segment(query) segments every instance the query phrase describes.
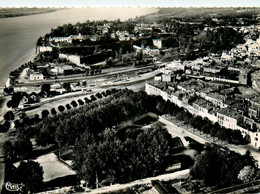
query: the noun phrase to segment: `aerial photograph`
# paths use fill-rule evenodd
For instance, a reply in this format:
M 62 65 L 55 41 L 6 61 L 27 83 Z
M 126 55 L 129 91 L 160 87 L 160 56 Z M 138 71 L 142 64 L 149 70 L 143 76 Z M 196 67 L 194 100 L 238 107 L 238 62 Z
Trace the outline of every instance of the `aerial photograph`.
M 48 194 L 84 193 L 107 194 L 189 194 L 196 193 L 227 194 L 260 193 L 260 0 L 209 0 L 131 0 L 127 1 L 111 0 L 10 0 L 0 3 L 0 193 L 5 194 L 35 193 Z

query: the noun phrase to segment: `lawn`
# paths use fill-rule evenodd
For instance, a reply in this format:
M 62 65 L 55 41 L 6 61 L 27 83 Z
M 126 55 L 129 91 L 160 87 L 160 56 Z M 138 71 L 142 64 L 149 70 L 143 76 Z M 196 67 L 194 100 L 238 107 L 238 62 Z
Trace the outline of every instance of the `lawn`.
M 48 153 L 50 154 L 43 155 L 34 160 L 34 161 L 39 163 L 42 167 L 44 172 L 43 177 L 43 181 L 46 182 L 57 178 L 66 176 L 71 175 L 75 175 L 76 173 L 67 165 L 60 161 L 54 153 Z M 15 164 L 13 164 L 17 167 L 19 164 L 17 163 Z
M 53 153 L 51 153 L 39 157 L 34 161 L 38 162 L 43 168 L 44 172 L 44 182 L 46 182 L 56 178 L 65 176 L 70 175 L 72 175 L 77 174 L 65 164 L 58 160 L 57 156 Z

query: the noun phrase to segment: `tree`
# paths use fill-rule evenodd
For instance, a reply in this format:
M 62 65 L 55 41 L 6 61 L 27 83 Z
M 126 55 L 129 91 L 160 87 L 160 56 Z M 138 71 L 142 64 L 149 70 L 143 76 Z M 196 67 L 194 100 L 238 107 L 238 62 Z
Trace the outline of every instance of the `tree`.
M 75 109 L 78 105 L 76 102 L 76 101 L 73 100 L 71 103 L 71 104 Z
M 59 107 L 58 105 L 58 109 L 60 112 L 64 112 L 65 109 L 64 106 L 60 105 Z
M 12 143 L 9 141 L 5 141 L 4 145 L 3 146 L 3 153 L 6 161 L 12 161 L 14 158 L 14 152 Z
M 215 127 L 211 127 L 210 130 L 210 134 L 213 138 L 213 142 L 214 141 L 214 137 L 215 137 L 218 130 L 217 127 L 213 126 Z
M 72 107 L 68 104 L 66 104 L 67 111 L 68 110 L 72 109 L 70 108 Z
M 23 159 L 27 158 L 31 155 L 32 151 L 32 144 L 29 138 L 24 138 L 14 142 L 13 147 L 15 155 L 18 158 Z
M 17 173 L 18 179 L 20 182 L 24 184 L 26 189 L 31 192 L 35 192 L 39 191 L 43 184 L 43 170 L 39 163 L 32 161 L 28 160 L 30 161 L 24 162 L 26 161 L 21 161 L 17 169 Z
M 191 118 L 189 117 L 191 116 L 185 116 L 184 120 L 184 124 L 189 124 Z
M 94 101 L 98 99 L 93 95 L 90 96 L 92 101 Z
M 43 110 L 41 114 L 42 114 L 42 118 L 47 118 L 49 114 L 49 111 L 47 110 Z
M 256 171 L 254 167 L 250 166 L 246 166 L 242 169 L 241 169 L 238 175 L 238 179 L 242 181 L 244 183 L 254 180 L 256 175 Z
M 80 98 L 78 101 L 79 105 L 82 105 L 80 106 L 84 105 L 84 103 Z
M 86 104 L 90 102 L 92 101 L 90 100 L 89 100 L 86 96 L 84 99 Z
M 13 107 L 12 100 L 9 100 L 7 103 L 7 107 L 10 108 L 12 108 Z
M 143 57 L 143 53 L 144 52 L 140 51 L 136 54 L 136 60 L 141 61 L 142 61 Z
M 56 115 L 57 113 L 58 112 L 54 109 L 56 108 L 52 108 L 51 110 L 51 114 Z
M 102 98 L 102 95 L 99 93 L 98 92 L 95 96 L 100 99 Z
M 67 82 L 63 84 L 63 88 L 68 92 L 71 92 L 71 87 L 70 83 Z
M 8 121 L 14 120 L 14 113 L 12 111 L 8 111 L 4 116 L 4 119 Z
M 202 126 L 202 132 L 206 134 L 210 134 L 210 129 L 212 128 L 212 124 L 208 123 Z
M 12 102 L 13 103 L 9 103 L 12 105 L 12 108 L 17 108 L 19 106 L 20 102 L 21 101 L 23 97 L 23 93 L 19 92 L 14 93 L 12 95 L 12 100 L 11 98 Z
M 46 92 L 47 95 L 51 94 L 50 93 L 50 84 L 43 84 L 41 88 L 41 92 Z

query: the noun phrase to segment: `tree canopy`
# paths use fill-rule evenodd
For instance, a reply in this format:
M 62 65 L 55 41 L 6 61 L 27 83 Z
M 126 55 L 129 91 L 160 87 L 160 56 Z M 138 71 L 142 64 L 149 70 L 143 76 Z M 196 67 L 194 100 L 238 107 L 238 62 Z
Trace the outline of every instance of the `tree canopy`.
M 30 161 L 24 162 L 26 161 L 21 161 L 17 169 L 17 172 L 18 180 L 25 185 L 27 191 L 34 192 L 38 191 L 42 187 L 43 181 L 43 170 L 39 163 L 32 161 L 28 160 Z
M 150 129 L 146 131 L 138 130 L 134 136 L 127 130 L 118 132 L 110 129 L 107 129 L 96 138 L 90 134 L 86 133 L 76 140 L 74 151 L 73 165 L 79 176 L 87 181 L 91 187 L 97 185 L 103 182 L 114 183 L 123 183 L 150 176 L 154 176 L 164 171 L 167 166 L 166 160 L 170 152 L 170 146 L 171 136 L 166 129 L 159 128 L 155 129 Z
M 254 159 L 248 151 L 245 155 L 241 155 L 232 151 L 226 150 L 213 145 L 209 145 L 204 152 L 201 153 L 196 159 L 195 163 L 190 172 L 191 176 L 196 179 L 204 180 L 207 185 L 216 185 L 219 187 L 230 186 L 236 184 L 238 184 L 247 179 L 251 179 L 251 180 L 255 177 L 255 173 L 248 177 L 248 171 L 253 172 L 257 169 L 257 166 Z

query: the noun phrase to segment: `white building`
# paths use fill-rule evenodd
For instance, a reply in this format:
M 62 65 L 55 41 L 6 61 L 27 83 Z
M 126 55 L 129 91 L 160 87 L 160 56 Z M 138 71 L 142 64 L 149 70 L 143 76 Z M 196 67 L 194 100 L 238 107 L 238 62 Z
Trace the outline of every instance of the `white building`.
M 60 75 L 64 74 L 64 69 L 61 67 L 54 67 L 50 69 L 50 72 L 54 75 Z
M 44 52 L 52 52 L 52 47 L 48 46 L 38 46 L 37 49 L 38 47 L 38 52 L 41 52 L 39 53 Z
M 43 80 L 44 78 L 43 74 L 36 72 L 32 73 L 31 73 L 29 77 L 30 82 L 31 81 L 34 81 Z
M 206 117 L 207 118 L 213 122 L 213 123 L 218 122 L 221 126 L 235 130 L 239 130 L 242 134 L 244 136 L 249 135 L 250 137 L 250 144 L 255 147 L 258 148 L 260 147 L 260 131 L 259 129 L 255 132 L 246 129 L 238 125 L 237 121 L 238 119 L 241 115 L 236 111 L 231 109 L 225 108 L 214 110 L 215 108 L 210 103 L 205 100 L 198 100 L 194 102 L 192 106 L 187 103 L 183 102 L 179 97 L 180 91 L 173 92 L 169 90 L 165 90 L 164 92 L 162 87 L 158 87 L 149 83 L 145 83 L 145 90 L 148 95 L 153 95 L 162 96 L 162 98 L 166 101 L 168 100 L 180 107 L 184 108 L 192 114 L 194 115 L 198 115 L 204 118 Z
M 206 95 L 205 98 L 207 100 L 211 102 L 215 105 L 220 107 L 221 108 L 226 108 L 227 106 L 224 102 L 225 98 L 226 97 L 222 95 L 217 93 L 210 93 Z
M 154 47 L 155 46 L 159 49 L 163 48 L 162 47 L 162 40 L 160 39 L 154 39 L 152 40 L 153 42 Z

